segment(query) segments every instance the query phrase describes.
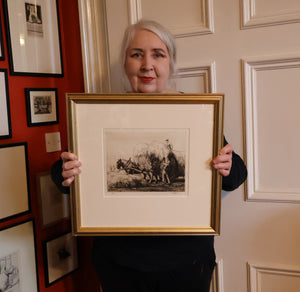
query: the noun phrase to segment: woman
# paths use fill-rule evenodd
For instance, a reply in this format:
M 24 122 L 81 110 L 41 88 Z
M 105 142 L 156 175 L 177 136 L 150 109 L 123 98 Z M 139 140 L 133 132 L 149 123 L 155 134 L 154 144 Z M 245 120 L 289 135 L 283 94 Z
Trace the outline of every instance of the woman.
M 213 236 L 118 236 L 108 237 L 95 237 L 92 259 L 104 292 L 132 291 L 199 291 L 208 292 L 212 273 L 215 263 L 214 240 Z M 125 72 L 133 92 L 138 93 L 159 93 L 176 92 L 167 87 L 169 77 L 175 72 L 176 49 L 173 37 L 168 30 L 156 22 L 143 20 L 128 28 L 125 33 L 122 48 L 122 60 Z M 235 189 L 246 179 L 247 173 L 246 167 L 240 157 L 234 153 L 231 145 L 225 139 L 225 145 L 220 151 L 219 155 L 214 159 L 212 165 L 223 177 L 222 189 L 229 191 Z M 61 154 L 61 160 L 55 163 L 52 170 L 53 179 L 62 191 L 66 192 L 73 181 L 75 176 L 81 173 L 81 163 L 73 153 L 65 152 Z

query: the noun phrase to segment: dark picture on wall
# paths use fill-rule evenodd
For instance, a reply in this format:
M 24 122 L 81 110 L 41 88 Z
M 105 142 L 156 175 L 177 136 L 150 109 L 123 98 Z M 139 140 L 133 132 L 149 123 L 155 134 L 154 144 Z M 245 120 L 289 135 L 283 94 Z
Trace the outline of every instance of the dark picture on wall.
M 69 195 L 65 194 L 62 194 L 52 180 L 50 171 L 45 172 L 37 173 L 37 188 L 38 200 L 39 206 L 41 227 L 45 228 L 55 224 L 61 223 L 61 221 L 69 218 L 70 216 Z
M 28 3 L 25 2 L 25 6 L 26 20 L 27 30 L 30 35 L 30 33 L 35 34 L 40 36 L 44 36 L 43 35 L 42 16 L 41 11 L 41 5 L 39 5 Z
M 77 243 L 77 238 L 70 233 L 65 233 L 49 240 L 43 242 L 43 246 L 45 263 L 45 268 L 46 288 L 58 281 L 65 277 L 79 268 L 78 254 Z
M 20 271 L 19 260 L 19 256 L 20 256 L 18 251 L 1 256 L 0 257 L 0 291 L 7 292 L 21 292 L 20 286 L 19 269 Z
M 34 126 L 49 125 L 58 123 L 58 110 L 57 89 L 55 88 L 26 88 L 25 90 L 27 113 L 27 123 L 29 127 Z
M 107 190 L 109 193 L 114 192 L 185 192 L 185 174 L 188 140 L 188 129 L 104 129 L 104 145 L 106 157 Z

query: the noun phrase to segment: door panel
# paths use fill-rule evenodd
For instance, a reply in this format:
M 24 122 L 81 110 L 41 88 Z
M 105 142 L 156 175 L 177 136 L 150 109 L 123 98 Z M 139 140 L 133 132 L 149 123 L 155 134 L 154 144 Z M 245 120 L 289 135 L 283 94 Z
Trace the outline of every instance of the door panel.
M 218 267 L 211 291 L 228 292 L 241 292 L 298 291 L 300 279 L 300 227 L 300 199 L 299 168 L 300 162 L 298 151 L 300 139 L 298 132 L 299 119 L 300 41 L 300 6 L 298 0 L 227 0 L 223 1 L 203 0 L 153 0 L 77 0 L 87 3 L 101 2 L 99 15 L 104 15 L 101 25 L 106 31 L 107 46 L 104 38 L 101 44 L 107 49 L 99 51 L 103 61 L 107 59 L 108 69 L 103 69 L 102 76 L 109 75 L 111 92 L 124 92 L 125 88 L 119 62 L 119 51 L 124 30 L 127 25 L 142 17 L 153 18 L 165 24 L 175 34 L 178 51 L 178 73 L 174 83 L 177 89 L 187 92 L 219 92 L 225 94 L 225 136 L 247 163 L 249 175 L 246 185 L 230 193 L 222 192 L 221 235 L 217 237 L 215 243 L 218 262 Z M 86 80 L 87 85 L 92 80 Z
M 212 0 L 191 0 L 187 1 L 177 0 L 166 0 L 162 1 L 158 0 L 149 1 L 145 0 L 129 0 L 128 3 L 130 11 L 130 15 L 131 23 L 135 23 L 139 19 L 143 18 L 156 20 L 164 25 L 177 37 L 181 37 L 212 33 L 213 31 L 213 20 L 212 22 L 213 13 Z M 181 12 L 185 10 L 185 14 Z
M 298 113 L 298 109 L 300 105 L 300 98 L 296 92 L 300 92 L 300 85 L 298 81 L 300 74 L 300 55 L 280 55 L 278 56 L 267 56 L 260 58 L 254 58 L 247 60 L 243 60 L 245 86 L 244 91 L 246 120 L 247 146 L 247 157 L 249 172 L 247 195 L 248 199 L 253 200 L 261 200 L 284 201 L 299 202 L 300 196 L 300 186 L 299 173 L 297 163 L 294 163 L 298 153 L 298 147 L 300 140 L 300 136 L 295 132 L 297 127 L 300 123 L 300 117 Z

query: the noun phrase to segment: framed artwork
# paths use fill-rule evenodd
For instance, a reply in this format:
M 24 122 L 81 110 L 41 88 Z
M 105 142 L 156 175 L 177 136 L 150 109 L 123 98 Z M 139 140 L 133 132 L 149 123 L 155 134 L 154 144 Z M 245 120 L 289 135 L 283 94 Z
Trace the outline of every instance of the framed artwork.
M 0 145 L 0 159 L 1 163 L 0 174 L 0 183 L 1 187 L 0 198 L 1 203 L 0 206 L 0 222 L 10 219 L 14 217 L 26 214 L 30 212 L 30 197 L 28 167 L 27 142 L 21 142 L 23 143 L 8 144 Z M 15 182 L 17 177 L 17 183 Z
M 42 229 L 50 226 L 60 222 L 61 220 L 65 220 L 70 218 L 69 194 L 62 194 L 58 189 L 51 179 L 51 175 L 50 171 L 37 174 L 37 190 L 39 207 L 41 224 Z
M 38 272 L 36 260 L 36 252 L 35 237 L 34 224 L 32 220 L 29 220 L 18 223 L 15 225 L 0 229 L 0 291 L 7 292 L 11 292 L 28 291 L 35 292 L 39 291 L 38 284 Z
M 49 240 L 43 242 L 44 259 L 45 267 L 45 271 L 46 287 L 50 286 L 56 282 L 67 276 L 79 268 L 78 253 L 77 242 L 77 238 L 70 233 L 65 233 Z
M 142 94 L 67 94 L 67 101 L 69 150 L 77 154 L 84 167 L 84 171 L 76 179 L 71 188 L 73 233 L 79 235 L 98 235 L 107 234 L 136 235 L 155 234 L 159 235 L 172 234 L 218 234 L 220 225 L 221 177 L 211 166 L 211 161 L 218 153 L 222 146 L 223 140 L 223 95 L 213 94 L 208 95 L 194 94 Z
M 26 88 L 25 93 L 27 113 L 27 124 L 29 127 L 38 126 L 57 124 L 59 122 L 58 107 L 58 97 L 56 88 Z
M 0 139 L 7 139 L 12 137 L 11 122 L 10 110 L 9 91 L 8 83 L 7 70 L 5 69 L 0 69 Z
M 5 59 L 4 48 L 3 43 L 3 39 L 2 28 L 0 25 L 0 61 Z M 2 24 L 1 15 L 0 16 L 0 24 Z
M 63 67 L 61 47 L 60 28 L 58 8 L 58 4 L 57 0 L 50 0 L 46 1 L 40 0 L 31 1 L 19 0 L 5 0 L 3 1 L 7 35 L 7 40 L 10 63 L 10 71 L 11 75 L 22 75 L 52 77 L 63 77 Z

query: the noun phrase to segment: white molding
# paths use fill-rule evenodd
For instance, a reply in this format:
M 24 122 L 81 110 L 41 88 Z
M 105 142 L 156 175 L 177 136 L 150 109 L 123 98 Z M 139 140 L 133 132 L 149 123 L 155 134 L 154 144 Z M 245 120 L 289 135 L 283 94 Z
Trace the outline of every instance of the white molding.
M 141 0 L 128 0 L 129 16 L 129 20 L 130 24 L 134 24 L 139 21 L 138 20 L 142 18 Z
M 197 77 L 204 76 L 205 84 L 205 92 L 203 93 L 215 93 L 217 92 L 216 87 L 216 66 L 215 62 L 212 62 L 212 63 L 204 65 L 194 66 L 189 66 L 181 67 L 177 68 L 175 79 L 193 77 Z
M 210 34 L 214 33 L 213 4 L 213 0 L 200 0 L 202 5 L 202 10 L 204 22 L 198 25 L 193 26 L 189 26 L 183 27 L 179 26 L 167 27 L 176 38 L 186 37 L 198 35 Z M 131 24 L 135 23 L 143 17 L 142 12 L 142 0 L 128 0 L 129 14 L 129 20 Z
M 260 288 L 261 281 L 264 275 L 274 275 L 278 276 L 295 277 L 299 277 L 300 279 L 300 266 L 291 266 L 268 264 L 259 264 L 247 263 L 248 277 L 248 291 L 251 292 L 259 292 L 263 291 Z
M 245 129 L 245 152 L 244 157 L 245 157 L 248 170 L 248 176 L 246 184 L 246 200 L 259 201 L 285 202 L 296 203 L 300 203 L 300 191 L 291 192 L 287 190 L 286 191 L 270 190 L 257 190 L 256 185 L 257 178 L 256 176 L 257 147 L 255 138 L 257 133 L 256 124 L 256 110 L 257 91 L 256 84 L 257 86 L 256 75 L 257 71 L 262 71 L 295 68 L 300 68 L 300 54 L 290 54 L 288 55 L 266 56 L 250 58 L 242 60 L 243 82 L 243 104 L 245 119 L 244 125 Z
M 283 13 L 279 13 L 275 15 L 267 15 L 260 17 L 257 16 L 255 10 L 255 0 L 241 0 L 240 10 L 241 8 L 241 29 L 244 29 L 260 27 L 287 24 L 293 23 L 300 22 L 300 10 L 291 9 L 286 11 Z
M 212 277 L 211 283 L 210 292 L 224 292 L 223 275 L 223 260 L 221 259 L 219 260 L 217 260 L 216 264 Z
M 84 78 L 85 92 L 91 93 L 102 92 L 110 92 L 110 72 L 107 36 L 106 17 L 105 0 L 78 0 L 79 15 L 81 34 L 81 39 L 82 55 Z

